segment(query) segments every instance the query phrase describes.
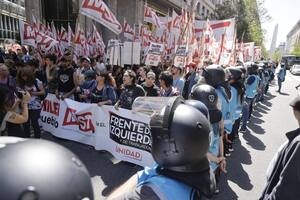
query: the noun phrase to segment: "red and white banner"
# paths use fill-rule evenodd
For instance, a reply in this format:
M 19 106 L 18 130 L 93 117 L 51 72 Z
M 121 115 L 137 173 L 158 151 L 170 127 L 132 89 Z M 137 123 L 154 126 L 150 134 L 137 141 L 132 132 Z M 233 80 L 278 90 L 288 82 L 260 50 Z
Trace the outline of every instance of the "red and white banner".
M 253 62 L 254 60 L 254 42 L 249 42 L 251 43 L 244 43 L 244 61 L 247 62 Z
M 255 46 L 254 49 L 254 61 L 260 61 L 262 57 L 262 50 L 260 46 Z
M 38 33 L 36 36 L 36 42 L 39 49 L 45 52 L 49 52 L 54 47 L 58 45 L 59 43 L 58 41 L 52 38 L 47 35 L 42 33 Z
M 89 56 L 89 50 L 87 44 L 87 40 L 84 34 L 84 32 L 80 27 L 78 24 L 77 30 L 74 37 L 75 37 L 74 40 L 75 49 L 74 52 L 77 57 L 80 56 Z
M 87 16 L 96 21 L 100 23 L 118 35 L 122 32 L 122 26 L 108 7 L 104 2 L 103 0 L 83 0 L 82 3 L 81 10 L 80 8 L 80 13 Z
M 61 30 L 59 36 L 60 44 L 64 49 L 69 47 L 68 37 L 68 33 L 64 27 L 62 26 L 61 25 Z
M 124 18 L 124 22 L 123 29 L 124 37 L 132 41 L 134 40 L 134 31 L 130 26 Z
M 29 24 L 26 22 L 19 20 L 20 33 L 21 39 L 21 44 L 23 45 L 27 45 L 31 46 L 36 47 L 36 37 L 34 27 Z
M 226 35 L 228 41 L 234 41 L 235 31 L 235 19 L 228 19 L 226 20 L 217 20 L 209 21 L 210 26 L 213 31 L 214 36 L 217 42 L 221 41 L 222 39 L 222 35 Z M 195 33 L 197 38 L 201 37 L 206 28 L 206 21 L 203 21 L 195 20 Z
M 148 22 L 155 25 L 157 28 L 161 28 L 162 26 L 162 24 L 159 17 L 156 14 L 154 10 L 146 5 L 145 4 L 144 11 L 144 21 L 147 22 Z
M 74 141 L 92 146 L 97 150 L 104 150 L 110 152 L 116 159 L 136 164 L 142 166 L 151 166 L 155 163 L 151 153 L 151 147 L 152 143 L 149 123 L 150 119 L 148 116 L 138 113 L 134 113 L 130 110 L 122 109 L 117 110 L 112 106 L 97 106 L 97 104 L 91 104 L 81 103 L 68 99 L 61 101 L 56 99 L 55 95 L 49 94 L 43 102 L 41 116 L 42 125 L 44 130 L 58 137 Z

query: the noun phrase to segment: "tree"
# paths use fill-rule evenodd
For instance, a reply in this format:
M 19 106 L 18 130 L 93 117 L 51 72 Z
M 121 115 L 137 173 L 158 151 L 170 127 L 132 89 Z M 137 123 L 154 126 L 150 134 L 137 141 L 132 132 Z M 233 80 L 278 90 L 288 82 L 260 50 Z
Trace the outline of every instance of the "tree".
M 261 26 L 261 21 L 265 21 L 270 20 L 270 18 L 267 11 L 263 5 L 265 0 L 240 0 L 234 4 L 232 0 L 226 0 L 222 5 L 218 5 L 215 11 L 218 19 L 222 20 L 234 17 L 236 19 L 237 31 L 237 37 L 240 41 L 247 42 L 255 42 L 255 44 L 259 46 L 263 46 L 264 36 L 264 32 Z
M 292 50 L 292 54 L 296 56 L 300 56 L 300 42 L 297 42 L 294 47 L 293 52 Z
M 282 56 L 281 52 L 278 50 L 274 52 L 272 56 L 272 60 L 275 62 L 279 62 L 281 60 Z

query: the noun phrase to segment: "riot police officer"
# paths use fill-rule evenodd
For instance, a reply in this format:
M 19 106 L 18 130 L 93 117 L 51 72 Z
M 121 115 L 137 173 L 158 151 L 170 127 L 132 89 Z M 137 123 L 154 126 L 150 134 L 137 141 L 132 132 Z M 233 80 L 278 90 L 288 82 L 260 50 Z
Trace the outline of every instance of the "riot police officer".
M 208 160 L 206 155 L 209 145 L 209 140 L 210 128 L 208 119 L 203 115 L 199 106 L 190 104 L 185 104 L 184 100 L 180 97 L 172 97 L 168 103 L 162 111 L 153 115 L 150 121 L 151 132 L 152 136 L 152 155 L 157 165 L 151 168 L 146 168 L 135 175 L 108 197 L 108 199 L 166 199 L 171 200 L 200 199 L 206 196 L 211 197 L 214 191 L 215 185 L 214 176 L 210 169 Z
M 192 89 L 191 93 L 190 98 L 201 102 L 205 104 L 209 111 L 209 116 L 211 127 L 211 138 L 209 150 L 207 155 L 210 162 L 210 168 L 214 171 L 217 185 L 216 186 L 216 190 L 215 194 L 219 192 L 218 181 L 219 183 L 220 172 L 222 171 L 226 173 L 226 160 L 224 154 L 223 141 L 221 137 L 220 126 L 222 118 L 222 114 L 217 106 L 218 102 L 218 96 L 216 90 L 212 86 L 204 84 L 205 85 L 195 85 Z
M 249 64 L 246 69 L 247 69 L 247 74 L 248 76 L 245 81 L 245 90 L 244 101 L 242 109 L 242 122 L 240 130 L 240 132 L 244 132 L 246 131 L 247 121 L 250 119 L 252 112 L 253 103 L 257 94 L 258 94 L 258 88 L 260 79 L 257 75 L 258 66 L 255 64 Z
M 224 141 L 224 152 L 226 156 L 230 156 L 229 148 L 230 146 L 230 142 L 228 139 L 227 134 L 231 134 L 233 124 L 231 114 L 230 105 L 230 101 L 232 94 L 231 90 L 227 82 L 226 81 L 226 76 L 225 71 L 221 66 L 215 65 L 211 65 L 204 69 L 202 76 L 204 77 L 205 81 L 208 85 L 210 85 L 215 88 L 219 99 L 220 109 L 222 113 L 222 122 L 221 129 L 222 137 Z
M 60 199 L 71 200 L 93 200 L 93 189 L 89 173 L 83 163 L 71 152 L 65 148 L 55 143 L 43 140 L 29 139 L 24 139 L 13 137 L 0 137 L 0 181 L 1 179 L 0 195 L 1 199 L 10 200 L 56 200 Z

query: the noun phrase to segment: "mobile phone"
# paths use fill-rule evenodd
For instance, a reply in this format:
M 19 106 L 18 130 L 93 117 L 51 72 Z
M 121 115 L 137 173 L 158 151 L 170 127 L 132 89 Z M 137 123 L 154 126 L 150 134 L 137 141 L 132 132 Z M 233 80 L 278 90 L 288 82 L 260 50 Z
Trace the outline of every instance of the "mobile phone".
M 20 99 L 22 100 L 23 98 L 23 96 L 25 92 L 21 91 L 17 91 L 16 96 Z

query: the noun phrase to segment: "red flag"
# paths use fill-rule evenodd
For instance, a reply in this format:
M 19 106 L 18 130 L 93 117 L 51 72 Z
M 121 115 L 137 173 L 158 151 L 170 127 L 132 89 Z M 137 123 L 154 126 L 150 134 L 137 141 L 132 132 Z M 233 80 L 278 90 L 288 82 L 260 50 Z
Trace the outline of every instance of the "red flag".
M 124 17 L 124 24 L 123 29 L 124 37 L 132 41 L 134 40 L 134 31 L 130 26 L 125 19 Z
M 83 0 L 82 3 L 81 10 L 80 8 L 80 13 L 87 16 L 100 23 L 112 31 L 117 34 L 120 34 L 122 31 L 122 27 L 121 25 L 114 15 L 107 6 L 104 2 L 103 0 L 96 0 L 98 1 L 92 0 Z
M 29 45 L 35 47 L 36 47 L 36 42 L 35 40 L 36 36 L 34 27 L 29 24 L 26 22 L 19 20 L 19 24 L 20 30 L 21 41 L 22 45 Z
M 147 22 L 148 22 L 155 25 L 156 26 L 158 27 L 156 28 L 161 28 L 162 26 L 162 24 L 159 18 L 154 11 L 154 10 L 146 5 L 145 4 L 144 13 L 144 21 Z

